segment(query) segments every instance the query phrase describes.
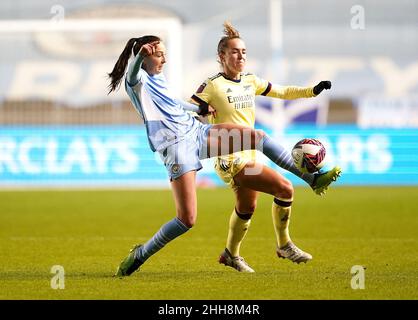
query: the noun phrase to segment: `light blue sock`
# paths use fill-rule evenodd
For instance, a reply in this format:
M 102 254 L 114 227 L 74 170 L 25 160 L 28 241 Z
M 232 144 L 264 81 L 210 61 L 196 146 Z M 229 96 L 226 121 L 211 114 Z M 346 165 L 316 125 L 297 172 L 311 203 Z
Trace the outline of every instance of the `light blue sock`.
M 137 249 L 135 253 L 135 258 L 139 260 L 143 263 L 151 256 L 164 247 L 166 244 L 182 234 L 188 231 L 190 228 L 185 225 L 176 217 L 162 226 L 158 232 L 147 242 L 142 246 Z
M 313 183 L 314 178 L 314 174 L 304 173 L 300 172 L 294 164 L 291 154 L 282 146 L 274 141 L 274 140 L 267 135 L 265 135 L 256 147 L 257 150 L 262 152 L 265 155 L 272 161 L 280 167 L 294 174 L 302 179 L 310 185 Z

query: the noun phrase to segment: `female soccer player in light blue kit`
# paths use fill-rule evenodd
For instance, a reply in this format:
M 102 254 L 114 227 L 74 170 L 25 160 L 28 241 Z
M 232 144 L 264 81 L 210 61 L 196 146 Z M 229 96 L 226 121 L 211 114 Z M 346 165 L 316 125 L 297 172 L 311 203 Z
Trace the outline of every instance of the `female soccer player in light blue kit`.
M 208 113 L 207 107 L 203 110 L 194 105 L 175 98 L 167 86 L 166 80 L 162 72 L 166 61 L 165 54 L 165 47 L 161 39 L 155 36 L 145 36 L 138 38 L 133 38 L 129 40 L 109 76 L 111 80 L 109 93 L 117 90 L 124 76 L 128 61 L 133 53 L 134 57 L 129 65 L 125 80 L 125 88 L 134 106 L 143 119 L 146 127 L 150 149 L 159 153 L 168 172 L 175 201 L 176 209 L 176 217 L 162 226 L 158 232 L 144 244 L 134 246 L 126 258 L 122 261 L 117 270 L 116 276 L 128 276 L 138 269 L 149 257 L 157 252 L 169 242 L 187 231 L 195 224 L 197 215 L 196 186 L 195 182 L 196 172 L 202 168 L 200 160 L 206 158 L 233 153 L 237 151 L 255 149 L 261 151 L 274 162 L 280 157 L 277 146 L 264 132 L 236 124 L 204 124 L 195 119 L 187 110 L 196 111 L 200 113 Z

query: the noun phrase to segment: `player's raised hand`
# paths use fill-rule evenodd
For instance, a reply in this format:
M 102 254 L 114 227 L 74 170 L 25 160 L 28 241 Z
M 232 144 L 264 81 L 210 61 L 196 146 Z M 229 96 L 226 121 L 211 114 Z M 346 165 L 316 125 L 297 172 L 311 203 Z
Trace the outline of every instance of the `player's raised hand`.
M 143 45 L 140 49 L 139 54 L 144 57 L 147 56 L 153 55 L 155 53 L 157 45 L 161 42 L 159 41 L 155 41 Z
M 325 88 L 327 90 L 331 88 L 331 81 L 322 81 L 315 86 L 314 85 L 313 92 L 316 95 L 320 94 Z

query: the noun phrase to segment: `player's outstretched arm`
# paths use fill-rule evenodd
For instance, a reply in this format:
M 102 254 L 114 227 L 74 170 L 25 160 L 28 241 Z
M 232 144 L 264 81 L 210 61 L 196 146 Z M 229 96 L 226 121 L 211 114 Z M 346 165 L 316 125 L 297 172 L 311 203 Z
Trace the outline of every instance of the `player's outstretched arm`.
M 194 112 L 198 115 L 204 117 L 210 114 L 214 117 L 216 118 L 216 110 L 210 105 L 202 106 L 191 103 L 178 99 L 176 99 L 176 102 L 180 104 L 186 111 L 190 111 Z
M 200 108 L 199 107 L 198 105 L 191 103 L 185 101 L 180 99 L 176 99 L 176 102 L 182 106 L 185 110 L 194 112 L 199 113 Z
M 325 89 L 331 89 L 331 81 L 322 81 L 313 87 L 286 86 L 280 86 L 274 84 L 270 86 L 270 89 L 266 96 L 277 98 L 289 100 L 301 98 L 309 98 L 314 97 L 321 93 Z

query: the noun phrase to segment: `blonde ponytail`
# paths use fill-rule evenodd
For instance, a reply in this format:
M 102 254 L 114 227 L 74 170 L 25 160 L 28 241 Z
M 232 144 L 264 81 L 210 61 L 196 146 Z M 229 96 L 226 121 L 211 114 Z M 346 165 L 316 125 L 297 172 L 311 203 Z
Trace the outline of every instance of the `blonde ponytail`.
M 241 38 L 239 33 L 232 25 L 229 21 L 225 21 L 223 25 L 224 27 L 224 35 L 219 42 L 218 45 L 217 51 L 218 55 L 225 52 L 226 47 L 227 48 L 229 40 L 237 38 Z
M 229 38 L 240 38 L 240 34 L 239 33 L 232 25 L 229 21 L 225 21 L 223 25 L 224 27 L 224 34 Z

